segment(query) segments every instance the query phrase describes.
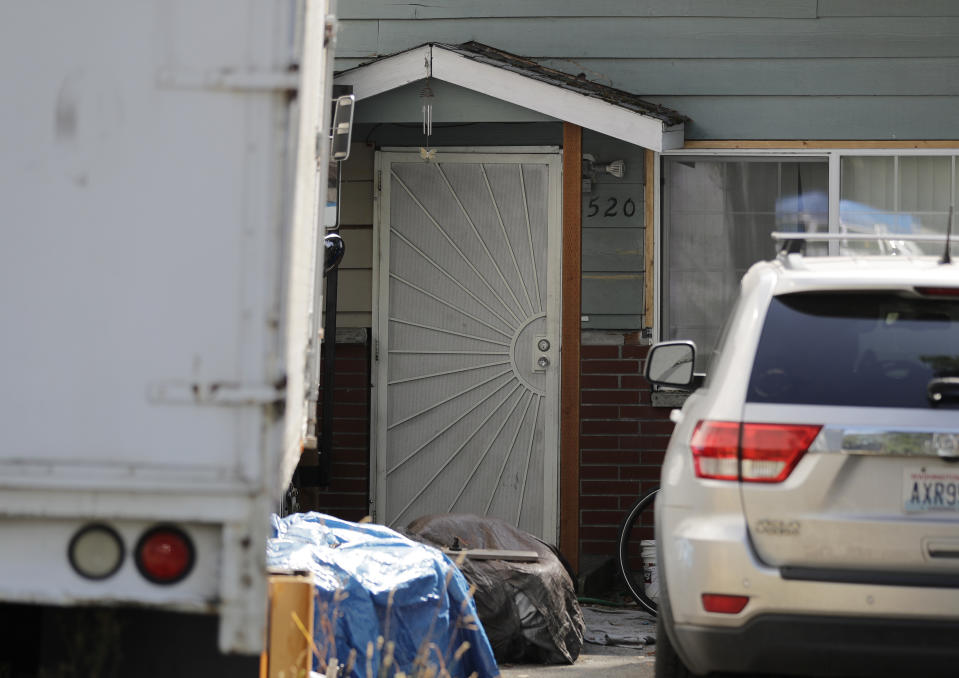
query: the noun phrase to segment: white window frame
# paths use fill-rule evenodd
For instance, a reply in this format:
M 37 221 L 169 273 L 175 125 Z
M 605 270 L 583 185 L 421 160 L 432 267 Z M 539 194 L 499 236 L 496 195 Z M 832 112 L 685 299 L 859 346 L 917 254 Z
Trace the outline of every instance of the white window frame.
M 767 157 L 781 159 L 792 157 L 819 158 L 826 159 L 828 164 L 828 232 L 834 233 L 839 231 L 839 222 L 841 183 L 841 162 L 844 157 L 884 156 L 915 157 L 952 156 L 951 204 L 955 205 L 957 197 L 956 185 L 957 159 L 959 155 L 959 144 L 950 148 L 918 148 L 910 149 L 893 147 L 847 148 L 733 148 L 687 148 L 667 151 L 657 154 L 658 158 L 691 156 L 700 157 L 733 158 L 738 157 Z M 655 303 L 651 337 L 654 342 L 662 340 L 663 284 L 663 254 L 661 245 L 663 241 L 663 217 L 661 209 L 657 209 L 654 222 L 654 285 L 653 298 Z M 657 206 L 662 204 L 662 182 L 658 179 L 655 185 Z M 663 173 L 657 161 L 657 176 Z M 830 249 L 837 248 L 838 243 L 830 243 Z

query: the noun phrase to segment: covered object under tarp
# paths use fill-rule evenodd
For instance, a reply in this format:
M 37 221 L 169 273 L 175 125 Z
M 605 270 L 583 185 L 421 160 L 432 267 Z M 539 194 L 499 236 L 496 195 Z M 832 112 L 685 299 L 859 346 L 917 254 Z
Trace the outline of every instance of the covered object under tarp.
M 464 549 L 465 558 L 457 559 L 466 578 L 476 589 L 474 596 L 480 617 L 498 662 L 531 662 L 553 664 L 572 664 L 582 650 L 585 625 L 571 576 L 553 547 L 499 519 L 465 514 L 438 514 L 415 519 L 404 531 L 411 537 L 438 547 Z M 525 562 L 505 559 L 479 559 L 468 556 L 471 549 L 528 552 L 536 552 L 535 560 Z
M 293 571 L 312 572 L 317 593 L 314 633 L 318 654 L 313 667 L 325 670 L 328 659 L 335 656 L 341 666 L 346 665 L 352 650 L 357 656 L 349 675 L 358 678 L 367 676 L 369 664 L 373 675 L 393 676 L 398 670 L 410 675 L 428 675 L 430 665 L 438 676 L 444 669 L 453 677 L 494 678 L 500 674 L 487 637 L 482 628 L 465 579 L 448 558 L 436 549 L 409 539 L 381 525 L 352 523 L 319 513 L 307 513 L 273 518 L 274 534 L 267 546 L 267 567 Z

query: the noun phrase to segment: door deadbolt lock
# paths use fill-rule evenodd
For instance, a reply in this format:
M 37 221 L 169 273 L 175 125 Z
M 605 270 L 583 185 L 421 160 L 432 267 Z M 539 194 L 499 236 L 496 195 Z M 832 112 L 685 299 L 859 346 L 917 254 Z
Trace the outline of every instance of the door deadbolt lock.
M 533 373 L 544 373 L 550 364 L 550 358 L 545 354 L 551 347 L 551 343 L 547 337 L 541 335 L 533 337 L 533 347 L 532 364 L 531 368 Z

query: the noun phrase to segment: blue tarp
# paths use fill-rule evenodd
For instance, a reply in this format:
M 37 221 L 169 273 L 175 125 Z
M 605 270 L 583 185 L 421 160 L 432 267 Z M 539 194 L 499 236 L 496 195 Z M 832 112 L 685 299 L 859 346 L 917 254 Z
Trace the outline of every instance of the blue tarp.
M 864 233 L 880 233 L 905 234 L 918 233 L 920 226 L 918 220 L 909 214 L 884 211 L 872 206 L 841 198 L 839 204 L 840 220 L 849 232 Z M 806 226 L 808 221 L 824 224 L 828 222 L 828 195 L 821 191 L 811 191 L 806 193 L 780 198 L 776 203 L 777 227 L 785 231 L 805 230 L 800 226 Z
M 389 641 L 394 642 L 393 663 L 386 675 L 392 676 L 396 670 L 415 675 L 414 660 L 425 642 L 429 648 L 428 661 L 438 669 L 443 665 L 453 677 L 467 677 L 475 671 L 479 678 L 491 678 L 500 675 L 490 644 L 480 622 L 465 578 L 441 551 L 410 540 L 381 525 L 352 523 L 319 513 L 301 513 L 281 518 L 273 516 L 274 535 L 267 545 L 267 566 L 287 570 L 304 570 L 313 573 L 318 596 L 314 622 L 316 646 L 324 657 L 315 659 L 315 668 L 323 668 L 328 658 L 334 656 L 329 637 L 335 638 L 335 655 L 342 666 L 353 648 L 357 655 L 351 677 L 367 677 L 367 648 L 373 647 L 372 674 L 377 676 Z

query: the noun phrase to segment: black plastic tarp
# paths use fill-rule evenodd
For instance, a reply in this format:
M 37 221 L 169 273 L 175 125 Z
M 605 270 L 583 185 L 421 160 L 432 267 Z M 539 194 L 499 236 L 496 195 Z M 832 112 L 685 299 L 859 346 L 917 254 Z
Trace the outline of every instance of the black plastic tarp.
M 554 549 L 534 536 L 517 529 L 500 519 L 460 514 L 441 514 L 422 517 L 412 522 L 404 531 L 408 536 L 440 548 L 449 549 L 455 545 L 466 551 L 465 557 L 458 559 L 452 554 L 468 582 L 475 588 L 474 598 L 479 616 L 498 662 L 569 664 L 575 662 L 583 646 L 584 622 L 570 574 Z M 536 552 L 537 558 L 533 563 L 494 559 L 476 559 L 469 557 L 469 549 L 486 549 Z

